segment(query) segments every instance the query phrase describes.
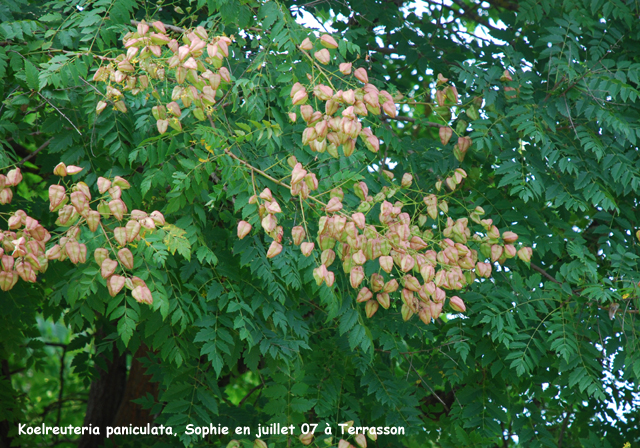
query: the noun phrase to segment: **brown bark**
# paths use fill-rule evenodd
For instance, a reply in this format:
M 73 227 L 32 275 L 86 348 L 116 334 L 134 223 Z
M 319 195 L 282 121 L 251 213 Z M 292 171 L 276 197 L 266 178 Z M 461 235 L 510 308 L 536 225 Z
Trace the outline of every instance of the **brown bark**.
M 122 400 L 125 388 L 127 376 L 126 367 L 126 354 L 120 354 L 114 344 L 111 360 L 106 359 L 107 371 L 97 367 L 98 375 L 91 384 L 86 414 L 83 425 L 87 427 L 91 426 L 100 428 L 100 435 L 82 434 L 78 444 L 78 448 L 97 448 L 101 446 L 106 438 L 106 426 L 112 426 L 117 412 Z
M 135 403 L 132 401 L 144 396 L 148 393 L 157 398 L 158 392 L 157 383 L 151 382 L 151 375 L 146 375 L 146 371 L 140 361 L 149 351 L 148 347 L 142 344 L 136 352 L 132 360 L 130 369 L 123 398 L 114 420 L 114 426 L 127 426 L 131 424 L 134 426 L 145 426 L 147 423 L 152 424 L 154 419 L 150 414 L 148 410 L 143 409 L 141 405 Z

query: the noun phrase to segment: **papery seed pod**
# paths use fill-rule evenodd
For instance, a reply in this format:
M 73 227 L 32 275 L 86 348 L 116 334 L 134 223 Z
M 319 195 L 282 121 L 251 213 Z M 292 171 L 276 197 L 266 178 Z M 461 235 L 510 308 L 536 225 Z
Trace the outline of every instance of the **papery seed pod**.
M 530 262 L 532 255 L 532 248 L 530 247 L 522 247 L 522 248 L 518 250 L 517 254 L 520 259 L 525 262 L 528 263 Z
M 516 255 L 516 248 L 511 244 L 506 244 L 504 247 L 504 255 L 507 259 L 514 258 Z
M 72 165 L 68 165 L 66 168 L 66 170 L 68 175 L 74 175 L 80 173 L 84 168 Z
M 365 277 L 363 269 L 361 266 L 357 266 L 352 269 L 351 268 L 350 277 L 350 283 L 352 287 L 352 288 L 356 289 L 364 279 Z
M 151 292 L 147 286 L 136 286 L 132 291 L 132 295 L 136 301 L 140 303 L 144 303 L 150 305 L 153 303 L 153 300 Z
M 238 224 L 237 230 L 237 234 L 239 239 L 243 239 L 245 236 L 249 234 L 252 229 L 252 225 L 247 222 L 243 220 L 241 220 Z
M 332 49 L 338 48 L 338 45 L 335 39 L 331 36 L 327 34 L 325 34 L 320 37 L 320 42 L 323 46 L 327 48 Z
M 410 275 L 406 275 L 404 278 L 404 284 L 406 288 L 414 292 L 418 292 L 421 288 L 421 285 L 419 281 L 414 277 Z
M 372 292 L 366 287 L 363 287 L 359 292 L 356 299 L 356 302 L 361 303 L 365 302 L 372 298 L 373 296 Z
M 112 275 L 107 281 L 107 285 L 108 291 L 111 297 L 114 297 L 121 291 L 125 284 L 125 278 L 119 275 Z
M 144 219 L 139 221 L 140 225 L 145 228 L 150 230 L 154 230 L 156 227 L 156 225 L 154 219 L 150 217 Z
M 381 268 L 386 272 L 390 274 L 393 268 L 393 258 L 390 256 L 382 256 L 380 258 L 379 256 L 379 261 Z
M 11 202 L 13 195 L 13 191 L 9 188 L 5 188 L 0 190 L 0 205 L 3 205 L 8 204 Z
M 333 272 L 331 271 L 327 271 L 325 275 L 325 279 L 324 279 L 327 286 L 328 287 L 334 286 L 333 285 L 335 281 L 335 276 Z
M 439 128 L 439 134 L 440 140 L 443 145 L 447 145 L 447 144 L 450 140 L 452 136 L 453 132 L 452 128 L 447 126 L 443 126 Z
M 466 307 L 463 301 L 460 297 L 456 296 L 454 296 L 450 298 L 450 304 L 451 308 L 455 311 L 461 312 L 465 312 L 466 311 Z
M 379 304 L 385 309 L 389 309 L 390 305 L 390 297 L 388 293 L 378 293 L 380 294 L 376 294 L 376 299 Z
M 61 252 L 61 247 L 57 244 L 55 244 L 55 245 L 48 249 L 45 254 L 48 260 L 56 260 L 60 258 Z
M 361 68 L 356 69 L 354 72 L 354 76 L 363 83 L 366 84 L 368 83 L 368 75 L 366 69 L 361 67 Z
M 159 133 L 162 134 L 163 134 L 168 130 L 169 122 L 167 119 L 158 119 L 156 122 L 157 128 Z
M 80 247 L 78 242 L 74 241 L 69 241 L 64 245 L 64 250 L 68 257 L 70 261 L 74 264 L 78 264 L 80 260 Z
M 327 249 L 322 251 L 321 258 L 321 264 L 325 265 L 326 267 L 331 266 L 331 265 L 335 259 L 336 255 L 334 251 L 331 249 Z
M 341 63 L 339 66 L 339 70 L 343 75 L 347 75 L 351 74 L 352 70 L 352 63 Z
M 386 293 L 390 293 L 394 292 L 398 289 L 399 285 L 396 279 L 392 279 L 386 283 L 383 288 L 383 292 Z
M 102 263 L 109 257 L 109 253 L 107 249 L 105 248 L 97 248 L 94 252 L 94 256 L 95 262 L 99 265 L 97 266 L 102 266 Z
M 267 201 L 273 201 L 272 193 L 271 192 L 269 188 L 265 188 L 260 194 L 259 197 L 264 200 Z
M 275 200 L 270 202 L 265 203 L 265 208 L 267 212 L 271 214 L 282 213 L 282 211 L 278 203 Z
M 362 250 L 358 250 L 357 252 L 352 255 L 353 262 L 358 265 L 363 265 L 366 261 L 367 260 L 365 255 Z
M 134 220 L 129 220 L 126 225 L 125 227 L 126 237 L 127 241 L 130 242 L 134 241 L 139 234 L 139 233 L 141 229 L 141 225 L 138 221 Z
M 267 253 L 267 258 L 272 258 L 278 255 L 282 250 L 282 245 L 276 241 L 273 241 L 270 246 Z
M 1 259 L 2 269 L 4 271 L 10 271 L 13 269 L 14 263 L 14 259 L 12 256 L 8 255 L 2 255 Z
M 425 325 L 429 325 L 431 322 L 431 313 L 430 308 L 427 304 L 427 306 L 421 305 L 418 311 L 418 314 L 420 319 Z
M 413 269 L 415 262 L 414 258 L 411 255 L 407 254 L 402 257 L 400 265 L 400 268 L 403 272 L 407 272 Z
M 74 206 L 78 213 L 82 213 L 83 210 L 88 206 L 88 202 L 87 198 L 83 193 L 79 191 L 74 191 L 76 192 L 71 193 L 70 197 L 72 205 Z
M 401 188 L 407 188 L 411 186 L 413 180 L 413 176 L 409 173 L 404 173 L 401 182 Z
M 326 266 L 322 265 L 314 269 L 312 273 L 317 285 L 320 286 L 324 281 L 326 272 L 327 272 Z
M 5 185 L 8 186 L 16 186 L 22 181 L 23 177 L 20 168 L 16 168 L 9 171 L 6 176 Z
M 396 106 L 392 101 L 388 101 L 384 103 L 383 102 L 382 108 L 385 114 L 394 119 L 397 115 Z
M 476 265 L 476 272 L 479 277 L 488 278 L 492 275 L 491 274 L 492 267 L 490 263 L 478 262 Z
M 65 194 L 65 190 L 64 186 L 58 185 L 50 185 L 49 190 L 50 211 L 55 210 L 58 206 L 62 204 L 66 196 Z
M 156 225 L 161 226 L 165 225 L 165 219 L 162 213 L 156 210 L 157 211 L 153 211 L 150 215 L 150 217 Z
M 108 258 L 107 258 L 102 262 L 101 267 L 101 276 L 106 279 L 107 279 L 114 273 L 116 268 L 117 268 L 118 264 L 115 260 L 112 260 Z
M 132 252 L 127 248 L 123 248 L 118 251 L 117 256 L 118 259 L 124 267 L 130 270 L 133 269 L 134 264 L 134 260 Z
M 53 174 L 54 174 L 61 177 L 65 177 L 67 176 L 67 172 L 66 165 L 62 162 L 60 162 L 54 169 Z
M 314 243 L 310 242 L 304 242 L 302 243 L 301 244 L 301 251 L 305 256 L 309 256 L 312 252 L 314 248 Z
M 114 237 L 119 245 L 123 247 L 127 245 L 126 228 L 124 227 L 116 227 L 113 232 L 114 233 Z
M 123 220 L 124 214 L 127 210 L 125 203 L 120 199 L 112 199 L 108 204 L 109 209 L 115 218 L 119 221 Z
M 373 300 L 369 300 L 368 302 L 367 300 L 365 307 L 365 311 L 367 318 L 370 318 L 374 316 L 377 311 L 379 307 L 379 303 L 378 302 Z
M 518 237 L 518 235 L 513 232 L 509 231 L 507 231 L 502 234 L 502 237 L 505 243 L 511 244 L 517 241 Z
M 381 274 L 373 273 L 370 280 L 371 286 L 372 291 L 375 292 L 381 291 L 384 287 L 385 284 L 384 279 Z
M 0 274 L 0 289 L 3 291 L 9 291 L 14 287 L 17 282 L 19 275 L 14 271 L 2 271 Z
M 269 233 L 275 230 L 275 229 L 277 225 L 277 221 L 274 215 L 272 214 L 268 214 L 262 219 L 261 224 L 265 232 Z
M 79 259 L 78 257 L 79 263 L 84 263 L 86 262 L 87 252 L 87 248 L 85 244 L 81 243 L 79 245 Z
M 491 258 L 492 262 L 494 262 L 501 258 L 503 254 L 503 248 L 500 246 L 495 244 L 491 246 Z
M 415 307 L 415 303 L 414 302 L 415 298 L 413 292 L 405 288 L 401 290 L 401 297 L 404 304 L 408 306 L 411 310 L 411 311 L 415 313 L 418 311 Z
M 331 61 L 331 56 L 328 50 L 327 49 L 323 49 L 316 52 L 315 51 L 314 56 L 321 64 L 326 65 Z
M 332 197 L 334 198 L 331 198 L 327 205 L 325 209 L 325 211 L 329 213 L 333 213 L 337 212 L 342 209 L 343 206 L 340 199 L 336 197 Z
M 301 226 L 294 226 L 292 230 L 292 237 L 295 245 L 300 245 L 305 237 L 306 235 L 304 228 Z
M 305 38 L 300 45 L 300 49 L 307 51 L 313 49 L 313 45 L 309 38 Z
M 292 101 L 293 106 L 303 104 L 307 101 L 308 97 L 306 91 L 302 90 L 300 90 L 293 96 Z
M 309 433 L 305 434 L 301 434 L 299 437 L 299 439 L 302 444 L 306 446 L 310 445 L 313 441 L 314 436 L 312 433 Z

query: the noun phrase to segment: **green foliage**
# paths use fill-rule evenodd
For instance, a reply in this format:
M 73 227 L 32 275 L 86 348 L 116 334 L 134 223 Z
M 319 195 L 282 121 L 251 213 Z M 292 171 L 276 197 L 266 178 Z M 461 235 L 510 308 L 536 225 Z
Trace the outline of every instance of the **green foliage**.
M 631 0 L 487 1 L 430 2 L 430 10 L 413 3 L 354 0 L 301 4 L 284 0 L 213 0 L 156 5 L 130 0 L 100 0 L 77 6 L 58 0 L 47 3 L 9 0 L 0 4 L 0 172 L 20 165 L 25 176 L 9 205 L 0 205 L 1 223 L 21 208 L 57 236 L 64 232 L 48 209 L 47 188 L 61 180 L 51 172 L 60 161 L 85 168 L 72 180 L 86 182 L 93 191 L 98 177 L 123 176 L 132 186 L 121 193 L 128 210 L 161 210 L 168 222 L 135 243 L 136 273 L 153 291 L 153 305 L 140 304 L 127 292 L 111 297 L 91 254 L 108 242 L 100 232 L 81 234 L 88 248 L 87 264 L 52 263 L 34 284 L 21 281 L 11 291 L 1 292 L 0 421 L 8 421 L 14 436 L 16 422 L 81 425 L 89 382 L 96 379 L 95 367 L 116 350 L 133 355 L 142 344 L 150 348 L 141 360 L 159 391 L 135 400 L 154 415 L 155 423 L 172 426 L 179 437 L 115 439 L 118 446 L 227 446 L 233 436 L 203 438 L 185 434 L 186 424 L 258 427 L 258 423 L 319 424 L 313 446 L 338 446 L 340 423 L 353 420 L 356 426 L 403 426 L 407 436 L 380 435 L 369 447 L 430 446 L 622 447 L 625 442 L 640 442 L 638 420 L 640 365 L 638 199 L 640 195 L 640 40 L 637 3 Z M 447 199 L 451 213 L 464 216 L 481 206 L 501 231 L 511 230 L 534 252 L 530 264 L 514 258 L 494 267 L 492 279 L 478 279 L 460 293 L 467 307 L 464 315 L 444 314 L 428 326 L 415 318 L 404 323 L 398 302 L 368 319 L 346 274 L 337 269 L 334 286 L 317 286 L 313 274 L 320 257 L 305 257 L 291 241 L 291 227 L 305 225 L 312 241 L 318 230 L 319 206 L 304 204 L 284 186 L 292 174 L 286 158 L 293 156 L 318 177 L 320 198 L 327 202 L 331 188 L 342 187 L 345 207 L 357 207 L 354 184 L 365 181 L 372 196 L 399 186 L 403 173 L 413 173 L 414 185 L 395 196 L 412 215 L 426 214 L 424 205 L 409 198 L 435 192 Z M 209 118 L 201 122 L 189 108 L 182 108 L 182 129 L 159 134 L 150 108 L 171 101 L 174 74 L 157 83 L 156 96 L 125 93 L 127 112 L 115 111 L 113 101 L 98 115 L 95 104 L 106 97 L 105 84 L 91 81 L 98 68 L 124 51 L 121 38 L 143 19 L 183 28 L 204 27 L 209 34 L 233 38 L 226 64 L 233 81 L 218 93 Z M 350 158 L 310 152 L 300 139 L 306 126 L 289 119 L 291 85 L 325 82 L 321 69 L 296 48 L 311 31 L 297 20 L 303 10 L 337 31 L 336 63 L 356 61 L 380 89 L 403 94 L 397 119 L 364 119 L 383 143 L 377 155 L 359 148 Z M 268 187 L 282 208 L 283 250 L 276 258 L 266 258 L 271 238 L 261 231 L 257 205 L 250 198 Z M 438 73 L 448 78 L 461 96 L 450 119 L 435 95 Z M 434 189 L 459 167 L 469 175 L 455 191 Z M 462 159 L 453 154 L 457 140 L 467 135 L 474 143 Z M 300 446 L 300 441 L 279 435 L 267 439 L 270 446 Z M 21 446 L 69 442 L 23 437 L 14 439 Z M 451 125 L 455 136 L 444 145 L 438 136 L 439 127 Z M 255 229 L 241 241 L 235 230 L 242 219 Z M 445 229 L 446 218 L 426 221 L 435 232 Z M 367 275 L 379 270 L 371 261 L 365 268 Z M 393 172 L 396 180 L 384 179 L 382 169 Z M 323 433 L 328 424 L 333 428 L 333 439 Z M 367 215 L 376 217 L 381 209 L 376 205 Z M 309 96 L 315 110 L 322 103 Z

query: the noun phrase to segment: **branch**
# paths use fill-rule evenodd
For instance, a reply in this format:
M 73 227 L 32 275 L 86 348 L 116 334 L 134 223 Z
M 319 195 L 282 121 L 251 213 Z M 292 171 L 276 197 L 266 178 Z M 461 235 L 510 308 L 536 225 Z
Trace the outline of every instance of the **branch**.
M 424 125 L 430 127 L 438 127 L 436 128 L 446 127 L 446 125 L 442 125 L 437 123 L 426 121 L 419 121 L 414 118 L 405 116 L 401 116 L 391 117 L 382 113 L 380 117 L 384 120 L 390 120 L 403 121 L 413 123 L 418 123 L 418 125 Z
M 563 284 L 560 282 L 552 276 L 545 270 L 533 263 L 530 263 L 530 266 L 536 271 L 540 273 L 548 279 L 553 282 L 559 285 Z
M 21 160 L 17 165 L 22 165 L 26 162 L 34 157 L 49 145 L 53 139 L 53 137 L 46 141 L 39 147 L 33 152 Z
M 241 407 L 243 404 L 255 391 L 260 389 L 264 387 L 264 383 L 263 383 L 256 386 L 249 391 L 246 396 L 242 399 L 238 405 L 238 407 Z
M 187 30 L 183 28 L 163 23 L 164 27 L 169 30 L 180 33 L 187 33 Z M 133 25 L 137 25 L 143 22 L 141 22 L 133 19 L 129 22 Z M 149 25 L 151 24 L 144 22 Z

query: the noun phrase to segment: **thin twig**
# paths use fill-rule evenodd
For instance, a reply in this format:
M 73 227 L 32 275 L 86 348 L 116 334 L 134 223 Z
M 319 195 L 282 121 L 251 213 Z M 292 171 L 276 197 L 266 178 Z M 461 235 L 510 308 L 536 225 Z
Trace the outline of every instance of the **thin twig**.
M 33 152 L 21 160 L 17 165 L 22 165 L 26 162 L 34 157 L 49 145 L 53 139 L 53 137 L 46 141 L 39 147 Z
M 82 136 L 82 134 L 72 121 L 54 105 L 45 97 L 39 92 L 35 92 L 43 99 L 52 107 L 63 117 L 67 120 L 78 133 L 78 134 Z
M 187 33 L 187 30 L 183 28 L 163 23 L 164 27 L 169 30 L 180 33 Z M 142 23 L 142 22 L 135 20 L 131 20 L 130 23 L 137 26 L 138 24 Z M 148 25 L 152 24 L 144 22 Z

